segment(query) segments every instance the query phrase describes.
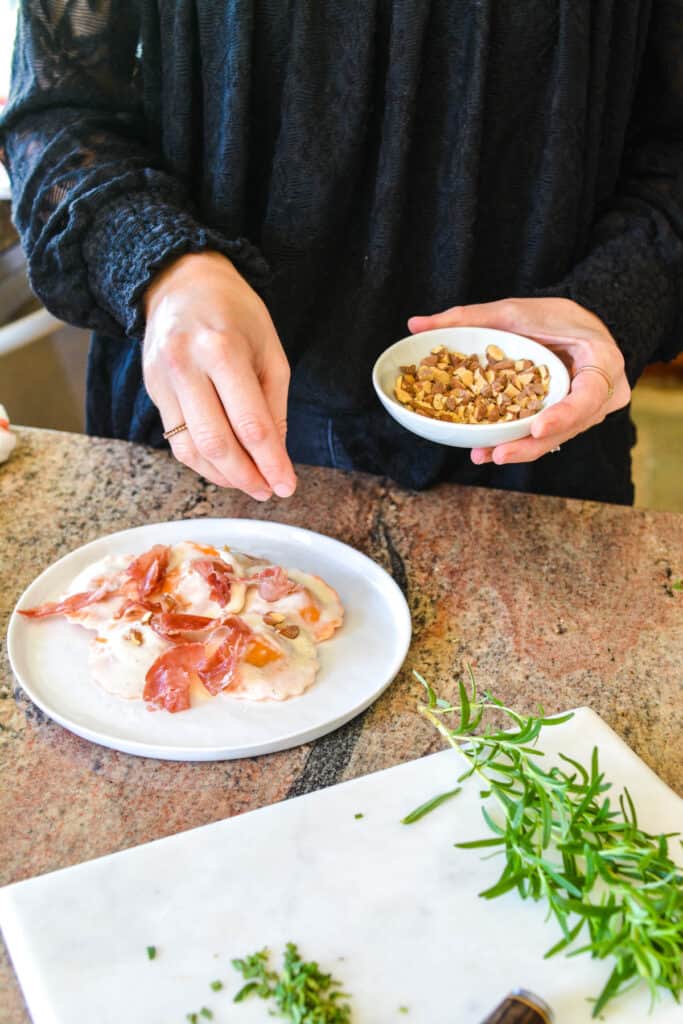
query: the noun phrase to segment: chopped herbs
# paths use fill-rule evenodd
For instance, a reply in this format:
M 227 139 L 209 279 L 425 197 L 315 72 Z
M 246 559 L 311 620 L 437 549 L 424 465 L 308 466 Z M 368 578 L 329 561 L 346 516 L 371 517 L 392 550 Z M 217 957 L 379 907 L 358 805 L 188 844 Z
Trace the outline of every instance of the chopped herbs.
M 157 955 L 157 948 L 154 946 L 147 946 L 146 949 L 147 956 L 150 961 L 155 959 Z
M 403 1014 L 407 1014 L 409 1012 L 409 1008 L 406 1006 L 401 1005 L 398 1009 L 399 1013 Z
M 275 1008 L 274 1014 L 295 1024 L 351 1024 L 351 1011 L 349 1005 L 343 1002 L 349 996 L 340 989 L 341 983 L 321 971 L 317 962 L 303 962 L 295 944 L 288 942 L 280 975 L 269 967 L 270 952 L 267 948 L 243 958 L 232 960 L 232 965 L 244 978 L 247 982 L 234 997 L 234 1002 L 240 1002 L 254 993 L 264 1000 L 271 1000 Z
M 200 1011 L 200 1015 L 206 1019 L 213 1019 L 213 1012 L 206 1007 L 202 1007 Z
M 219 980 L 216 980 L 210 983 L 210 988 L 214 991 L 220 991 L 224 987 L 223 982 Z
M 191 1024 L 199 1024 L 199 1019 L 197 1013 L 188 1013 L 186 1016 L 187 1021 Z
M 506 707 L 488 692 L 479 698 L 471 671 L 471 694 L 460 681 L 458 705 L 439 698 L 429 684 L 415 672 L 427 692 L 427 702 L 418 708 L 468 764 L 458 783 L 476 774 L 486 783 L 482 797 L 495 796 L 502 812 L 500 824 L 483 806 L 482 812 L 492 837 L 455 844 L 462 849 L 497 848 L 506 860 L 498 881 L 479 895 L 489 900 L 515 889 L 522 898 L 545 899 L 563 934 L 559 941 L 546 953 L 546 958 L 571 948 L 570 956 L 586 953 L 597 959 L 614 958 L 614 967 L 593 1006 L 593 1018 L 598 1016 L 607 1003 L 642 980 L 648 985 L 653 1003 L 662 987 L 678 1001 L 683 988 L 683 873 L 669 856 L 668 842 L 675 834 L 652 836 L 638 827 L 635 807 L 627 790 L 615 801 L 598 763 L 598 751 L 595 747 L 589 767 L 561 753 L 562 767 L 542 768 L 538 761 L 541 752 L 534 745 L 543 728 L 569 720 L 571 714 L 553 718 L 523 716 Z M 490 711 L 504 714 L 513 724 L 511 731 L 494 731 L 488 725 L 482 735 L 473 734 Z M 456 716 L 451 728 L 443 717 Z M 427 813 L 425 804 L 412 814 Z M 442 801 L 436 797 L 431 809 Z
M 357 819 L 362 819 L 364 816 L 364 814 L 360 812 L 356 813 L 355 812 L 354 818 Z
M 679 579 L 675 581 L 671 584 L 672 590 L 679 591 L 683 591 L 683 579 Z

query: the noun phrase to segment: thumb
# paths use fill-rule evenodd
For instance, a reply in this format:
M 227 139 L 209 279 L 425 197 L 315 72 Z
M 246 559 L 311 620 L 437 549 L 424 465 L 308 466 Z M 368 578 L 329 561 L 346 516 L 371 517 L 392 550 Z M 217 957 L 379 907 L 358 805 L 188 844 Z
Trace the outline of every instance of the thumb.
M 514 306 L 510 300 L 499 300 L 488 303 L 454 306 L 442 312 L 427 316 L 414 316 L 408 319 L 407 326 L 411 333 L 418 333 L 423 331 L 447 327 L 462 326 L 477 326 L 494 328 L 511 331 L 515 329 L 512 322 L 519 318 L 514 316 Z

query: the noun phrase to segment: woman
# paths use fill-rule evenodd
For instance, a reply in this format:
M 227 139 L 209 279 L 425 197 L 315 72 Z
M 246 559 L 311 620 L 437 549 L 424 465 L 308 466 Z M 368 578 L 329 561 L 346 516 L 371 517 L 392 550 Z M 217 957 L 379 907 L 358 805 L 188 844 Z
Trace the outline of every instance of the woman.
M 158 445 L 166 432 L 175 456 L 217 484 L 239 487 L 259 499 L 292 493 L 296 480 L 290 459 L 388 474 L 406 486 L 423 487 L 444 480 L 620 502 L 631 502 L 629 390 L 649 360 L 672 357 L 680 346 L 683 263 L 683 0 L 275 0 L 23 0 L 15 55 L 14 82 L 2 134 L 15 197 L 15 216 L 29 259 L 32 284 L 49 309 L 67 321 L 95 329 L 89 367 L 88 430 Z M 537 418 L 531 438 L 472 453 L 436 446 L 404 431 L 385 414 L 372 395 L 369 372 L 378 353 L 406 330 L 472 323 L 516 331 L 557 347 L 574 373 L 570 396 Z

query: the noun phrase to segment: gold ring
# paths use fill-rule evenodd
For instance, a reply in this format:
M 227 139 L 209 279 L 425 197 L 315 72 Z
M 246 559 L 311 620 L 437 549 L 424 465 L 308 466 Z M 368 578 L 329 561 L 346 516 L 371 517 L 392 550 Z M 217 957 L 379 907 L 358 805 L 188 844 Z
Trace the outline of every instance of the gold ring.
M 182 423 L 172 428 L 167 431 L 163 432 L 163 438 L 168 439 L 181 432 L 188 429 L 186 423 L 182 421 Z
M 608 387 L 607 400 L 611 399 L 614 393 L 614 388 L 612 380 L 606 370 L 598 366 L 590 364 L 586 364 L 576 369 L 573 375 L 574 378 L 580 373 L 584 371 L 591 371 L 596 372 L 603 377 Z

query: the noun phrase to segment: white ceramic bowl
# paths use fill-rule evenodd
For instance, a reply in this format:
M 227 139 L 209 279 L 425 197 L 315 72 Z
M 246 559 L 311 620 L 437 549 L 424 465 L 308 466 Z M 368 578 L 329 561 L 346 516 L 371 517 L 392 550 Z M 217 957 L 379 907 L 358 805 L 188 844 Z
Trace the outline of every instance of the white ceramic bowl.
M 537 365 L 545 364 L 549 371 L 549 392 L 544 402 L 543 410 L 563 399 L 569 391 L 570 381 L 568 372 L 561 360 L 548 348 L 527 338 L 511 333 L 482 327 L 454 327 L 427 331 L 401 339 L 383 352 L 376 361 L 373 370 L 373 383 L 378 396 L 388 413 L 405 428 L 426 439 L 449 446 L 468 448 L 479 447 L 491 447 L 529 435 L 532 424 L 539 413 L 521 420 L 495 423 L 467 424 L 451 423 L 422 416 L 408 409 L 394 397 L 394 386 L 402 365 L 417 364 L 439 344 L 466 354 L 479 354 L 486 363 L 485 352 L 488 345 L 495 344 L 511 359 L 531 359 Z

